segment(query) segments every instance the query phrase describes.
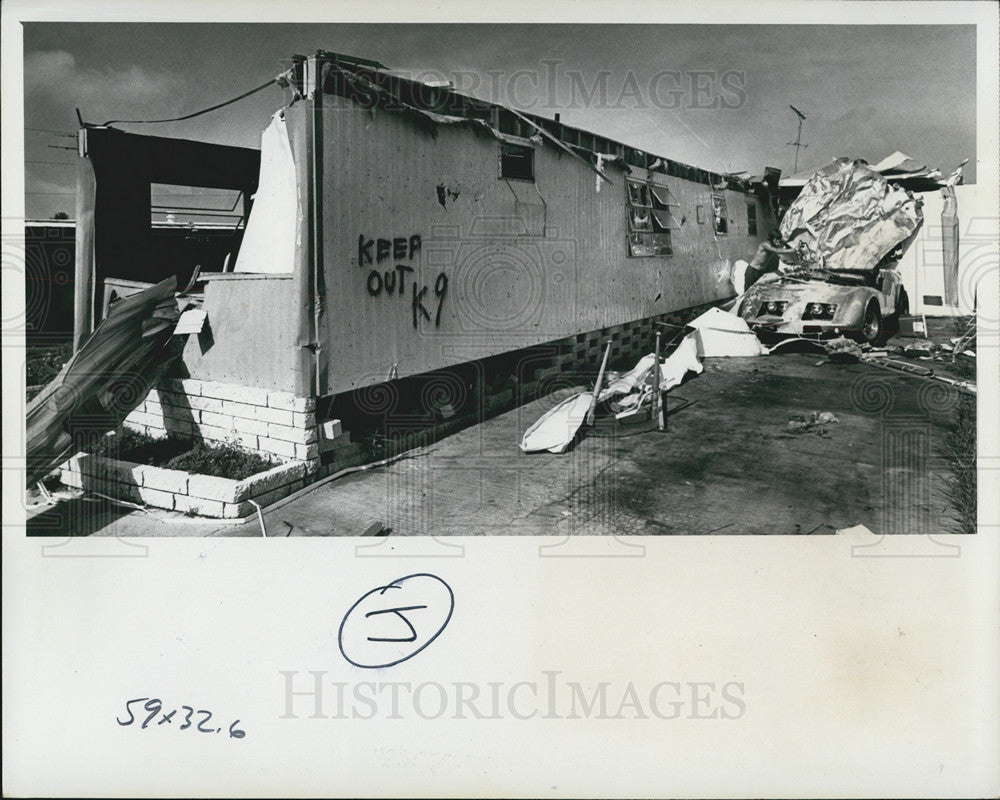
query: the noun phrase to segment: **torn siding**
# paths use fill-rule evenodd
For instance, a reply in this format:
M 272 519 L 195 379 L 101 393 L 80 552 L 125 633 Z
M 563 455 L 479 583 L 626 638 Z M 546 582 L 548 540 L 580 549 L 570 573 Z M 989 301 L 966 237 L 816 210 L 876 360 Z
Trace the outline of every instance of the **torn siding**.
M 275 274 L 292 272 L 295 258 L 296 236 L 301 220 L 301 213 L 293 155 L 282 110 L 276 113 L 261 136 L 261 162 L 258 186 L 238 257 L 234 268 L 235 272 Z

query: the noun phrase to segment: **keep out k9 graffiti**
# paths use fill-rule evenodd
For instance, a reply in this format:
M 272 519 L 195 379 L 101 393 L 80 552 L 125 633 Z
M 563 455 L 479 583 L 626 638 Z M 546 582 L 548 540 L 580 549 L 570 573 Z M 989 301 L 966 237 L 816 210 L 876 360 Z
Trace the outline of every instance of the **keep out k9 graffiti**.
M 405 296 L 408 277 L 415 269 L 402 261 L 412 261 L 421 248 L 421 237 L 417 233 L 408 237 L 380 238 L 369 238 L 360 233 L 358 241 L 358 264 L 360 268 L 371 267 L 366 279 L 366 288 L 369 295 L 375 297 Z M 413 327 L 418 329 L 421 318 L 429 323 L 433 317 L 424 303 L 429 301 L 427 295 L 431 288 L 426 285 L 420 286 L 419 281 L 411 281 L 411 307 Z M 433 319 L 435 327 L 440 326 L 442 308 L 448 289 L 448 278 L 445 272 L 440 272 L 434 281 L 433 292 L 437 302 Z M 382 262 L 394 261 L 393 266 Z

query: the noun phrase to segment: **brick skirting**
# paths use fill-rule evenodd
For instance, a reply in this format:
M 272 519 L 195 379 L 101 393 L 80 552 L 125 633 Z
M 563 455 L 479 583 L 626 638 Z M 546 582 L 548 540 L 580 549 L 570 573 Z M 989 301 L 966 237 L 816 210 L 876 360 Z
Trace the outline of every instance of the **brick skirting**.
M 190 379 L 169 379 L 161 382 L 125 420 L 126 426 L 158 438 L 170 435 L 216 443 L 229 443 L 248 451 L 283 461 L 302 461 L 314 468 L 319 466 L 319 448 L 315 414 L 315 398 L 295 397 L 292 393 Z

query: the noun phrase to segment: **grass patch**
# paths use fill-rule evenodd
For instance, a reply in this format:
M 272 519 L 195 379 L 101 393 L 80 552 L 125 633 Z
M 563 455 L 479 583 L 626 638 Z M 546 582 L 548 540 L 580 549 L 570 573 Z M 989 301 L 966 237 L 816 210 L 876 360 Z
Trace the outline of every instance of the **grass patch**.
M 176 437 L 156 438 L 123 426 L 101 438 L 98 446 L 91 450 L 94 454 L 111 458 L 137 462 L 155 466 L 164 466 L 173 458 L 191 449 L 192 442 Z
M 274 463 L 255 453 L 250 453 L 228 445 L 212 445 L 205 443 L 197 443 L 192 449 L 171 459 L 165 467 L 205 475 L 241 480 L 274 467 Z
M 26 351 L 27 373 L 27 382 L 29 386 L 42 385 L 48 384 L 59 372 L 72 355 L 72 342 L 68 342 L 58 345 L 53 345 L 29 347 Z
M 977 424 L 976 413 L 976 397 L 962 394 L 959 399 L 955 420 L 952 424 L 942 446 L 942 455 L 947 460 L 951 473 L 947 481 L 944 492 L 952 508 L 957 533 L 976 534 L 977 510 L 976 437 Z
M 100 443 L 92 452 L 97 455 L 205 475 L 241 480 L 274 467 L 275 463 L 256 453 L 250 453 L 228 444 L 193 443 L 189 440 L 176 437 L 157 438 L 122 427 L 101 439 Z

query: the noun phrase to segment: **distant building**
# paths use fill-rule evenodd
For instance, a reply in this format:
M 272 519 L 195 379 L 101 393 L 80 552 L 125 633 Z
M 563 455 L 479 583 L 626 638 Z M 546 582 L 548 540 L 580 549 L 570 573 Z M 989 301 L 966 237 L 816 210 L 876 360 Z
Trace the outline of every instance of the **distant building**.
M 26 332 L 29 344 L 70 340 L 73 332 L 76 243 L 76 222 L 72 220 L 25 220 Z M 242 229 L 234 222 L 213 222 L 199 221 L 193 225 L 183 222 L 169 222 L 151 221 L 150 226 L 151 242 L 160 259 L 171 264 L 183 281 L 191 275 L 195 265 L 201 263 L 206 270 L 220 270 L 233 245 L 242 235 Z

